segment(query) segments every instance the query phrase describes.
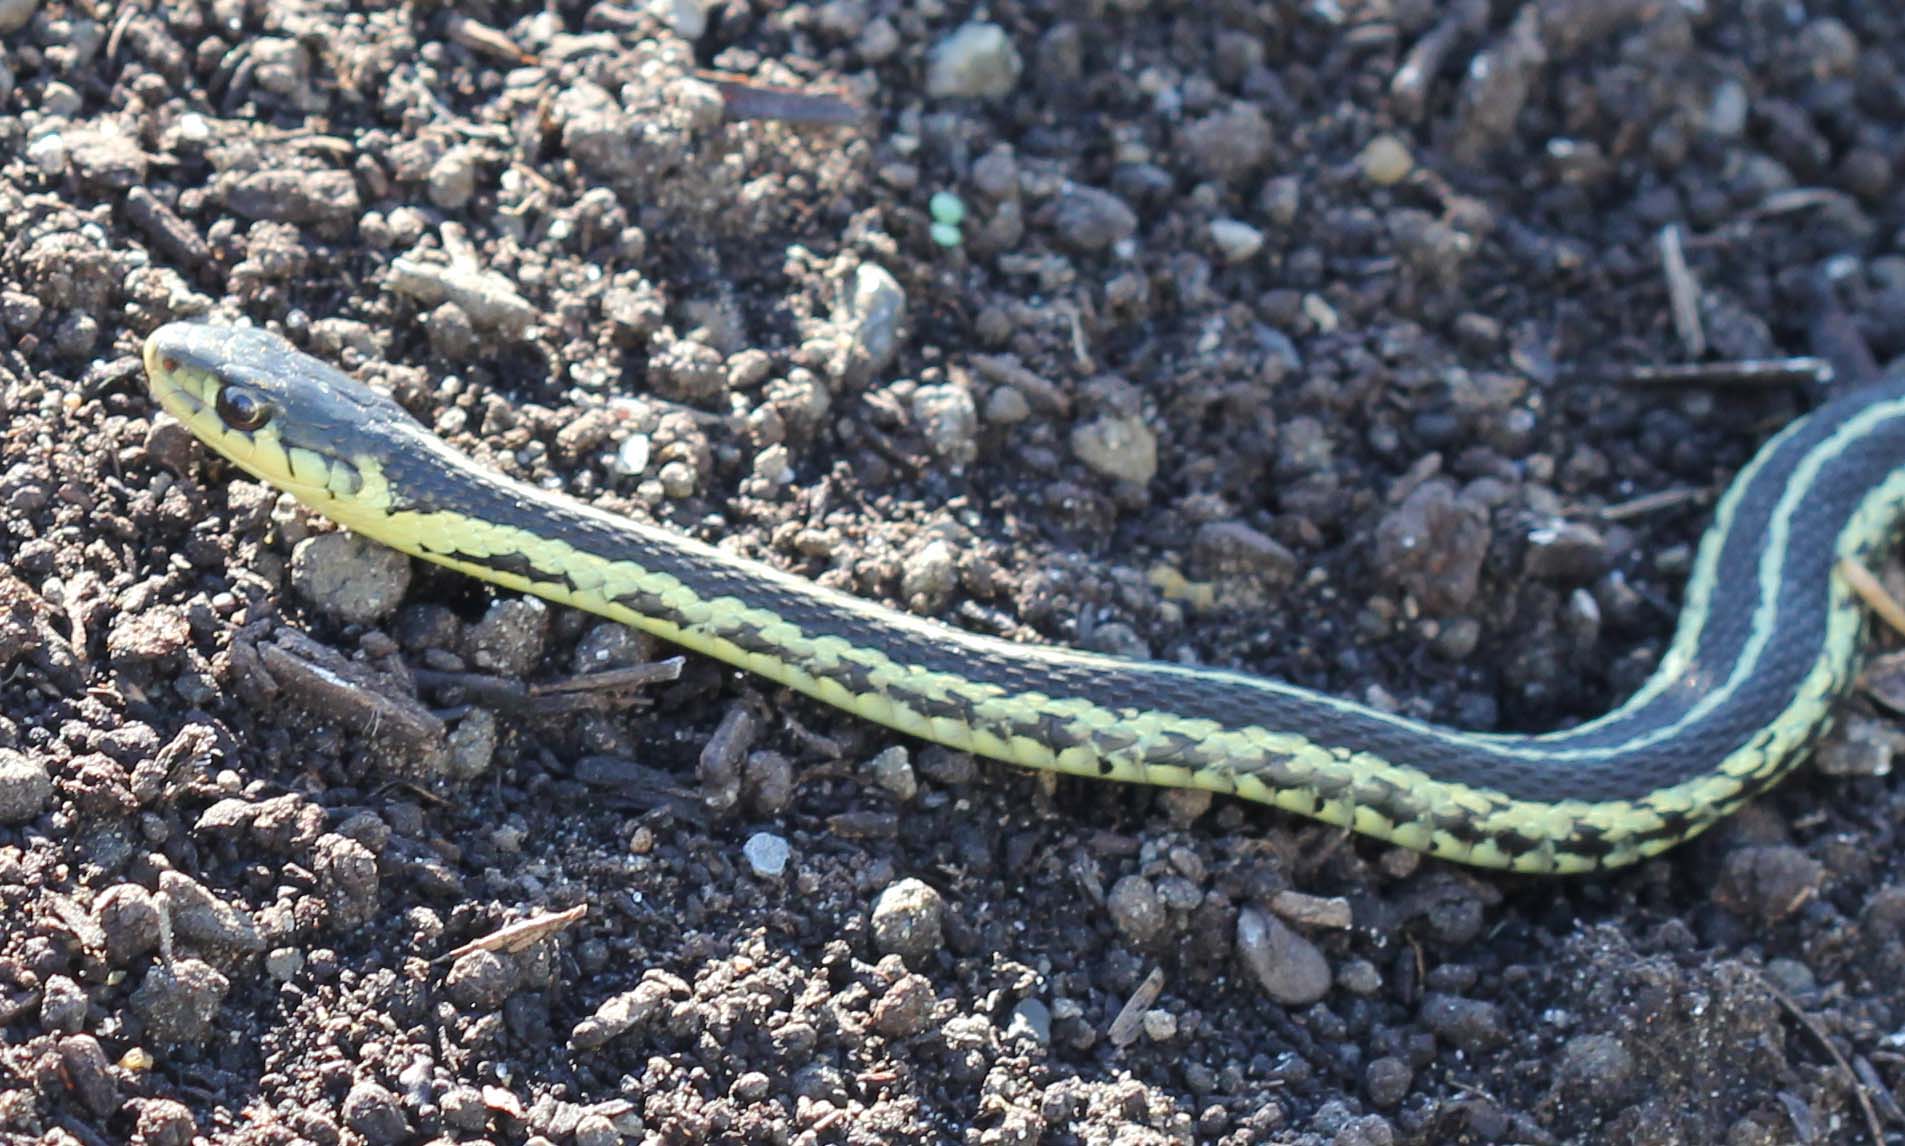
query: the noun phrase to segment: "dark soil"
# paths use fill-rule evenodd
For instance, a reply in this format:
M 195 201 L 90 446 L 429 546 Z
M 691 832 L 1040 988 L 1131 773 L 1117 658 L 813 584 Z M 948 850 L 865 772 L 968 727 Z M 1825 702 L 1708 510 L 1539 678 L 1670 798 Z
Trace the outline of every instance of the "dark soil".
M 1549 728 L 1605 710 L 1653 668 L 1712 496 L 1770 432 L 1822 397 L 1826 384 L 1636 385 L 1639 368 L 1814 354 L 1845 388 L 1905 351 L 1905 17 L 1876 2 L 1007 0 L 987 6 L 889 0 L 599 6 L 7 3 L 0 92 L 0 1136 L 28 1142 L 847 1142 L 1730 1143 L 1905 1141 L 1905 790 L 1887 774 L 1900 733 L 1863 694 L 1812 767 L 1702 839 L 1631 871 L 1551 882 L 1470 872 L 1238 802 L 1032 775 L 906 741 L 720 668 L 597 622 L 358 547 L 216 460 L 150 403 L 136 355 L 146 333 L 181 317 L 267 325 L 381 387 L 486 464 L 897 606 L 1023 639 L 1244 668 L 1467 728 Z M 1664 231 L 1678 237 L 1702 331 L 1674 322 Z M 552 689 L 601 669 L 628 670 L 617 689 Z

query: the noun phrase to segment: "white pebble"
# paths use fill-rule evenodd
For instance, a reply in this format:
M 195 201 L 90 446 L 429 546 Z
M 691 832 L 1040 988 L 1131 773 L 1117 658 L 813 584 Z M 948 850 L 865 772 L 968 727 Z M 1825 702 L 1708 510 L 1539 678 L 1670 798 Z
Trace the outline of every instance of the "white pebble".
M 784 873 L 790 857 L 790 846 L 784 838 L 768 832 L 757 832 L 744 843 L 743 851 L 750 868 L 757 877 L 770 879 L 778 878 Z

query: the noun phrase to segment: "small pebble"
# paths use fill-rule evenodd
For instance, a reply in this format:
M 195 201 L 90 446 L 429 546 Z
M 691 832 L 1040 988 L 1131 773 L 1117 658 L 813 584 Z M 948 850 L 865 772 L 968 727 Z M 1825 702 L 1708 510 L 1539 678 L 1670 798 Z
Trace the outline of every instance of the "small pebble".
M 1000 386 L 990 392 L 985 407 L 985 419 L 993 424 L 1014 425 L 1023 422 L 1031 416 L 1030 405 L 1022 392 L 1013 386 Z
M 463 654 L 477 670 L 520 679 L 536 667 L 543 654 L 549 622 L 549 607 L 537 598 L 515 597 L 494 600 L 479 621 L 466 629 L 463 635 Z
M 1365 179 L 1377 186 L 1390 186 L 1406 178 L 1413 168 L 1414 159 L 1407 145 L 1397 136 L 1384 133 L 1369 141 L 1357 158 L 1358 165 Z
M 1146 1011 L 1142 1017 L 1142 1028 L 1147 1038 L 1154 1042 L 1167 1042 L 1176 1037 L 1178 1029 L 1177 1017 L 1168 1011 L 1154 1008 Z
M 477 188 L 476 169 L 472 150 L 462 147 L 455 147 L 446 152 L 431 168 L 427 183 L 427 192 L 432 204 L 447 210 L 458 210 L 467 205 L 474 196 Z
M 281 983 L 289 982 L 295 979 L 304 967 L 304 955 L 300 949 L 293 947 L 279 947 L 272 950 L 266 954 L 264 961 L 265 970 L 271 977 Z
M 742 787 L 750 806 L 759 814 L 765 816 L 776 816 L 782 813 L 792 801 L 795 786 L 793 762 L 781 753 L 767 750 L 749 752 L 743 767 Z
M 94 904 L 95 917 L 105 935 L 108 960 L 121 967 L 159 945 L 160 910 L 151 893 L 138 884 L 123 883 L 107 888 Z
M 1220 256 L 1228 263 L 1240 263 L 1249 259 L 1260 251 L 1264 243 L 1264 236 L 1261 230 L 1247 223 L 1233 219 L 1225 218 L 1212 221 L 1209 226 L 1210 237 Z
M 1529 534 L 1529 545 L 1525 559 L 1525 569 L 1529 576 L 1544 580 L 1581 584 L 1599 577 L 1607 563 L 1607 543 L 1600 531 L 1584 523 L 1567 522 L 1536 529 Z
M 905 974 L 897 978 L 873 1004 L 870 1016 L 875 1030 L 888 1038 L 903 1039 L 922 1033 L 930 1025 L 936 1000 L 930 980 L 919 974 Z
M 760 879 L 777 879 L 785 873 L 790 857 L 790 846 L 784 838 L 769 832 L 757 832 L 750 836 L 743 846 L 743 853 L 751 871 Z
M 1813 765 L 1824 774 L 1838 776 L 1889 776 L 1896 754 L 1905 744 L 1905 739 L 1887 723 L 1855 714 L 1845 717 L 1838 734 L 1826 741 L 1814 752 Z
M 0 34 L 12 33 L 26 26 L 38 8 L 40 0 L 0 0 Z
M 348 624 L 372 624 L 390 615 L 401 603 L 411 579 L 411 561 L 406 555 L 355 533 L 340 531 L 307 537 L 295 546 L 291 564 L 292 586 L 319 611 Z
M 466 1010 L 487 1012 L 500 1009 L 517 986 L 517 969 L 513 963 L 496 952 L 479 949 L 458 957 L 445 975 L 444 987 L 451 1000 Z
M 487 709 L 472 708 L 451 728 L 447 740 L 446 774 L 453 779 L 470 780 L 488 773 L 498 744 L 498 730 L 495 715 Z
M 1432 993 L 1425 997 L 1421 1006 L 1421 1020 L 1439 1037 L 1470 1053 L 1487 1050 L 1504 1045 L 1509 1038 L 1500 1007 L 1492 1003 L 1444 993 Z
M 1090 469 L 1102 476 L 1139 485 L 1147 484 L 1156 474 L 1158 466 L 1157 436 L 1138 416 L 1106 414 L 1076 426 L 1070 436 L 1070 445 L 1075 455 Z
M 1199 171 L 1216 179 L 1237 180 L 1259 169 L 1270 159 L 1273 141 L 1273 131 L 1268 117 L 1254 104 L 1241 102 L 1186 124 L 1178 139 L 1182 152 Z
M 1061 243 L 1075 250 L 1086 253 L 1101 251 L 1133 236 L 1137 231 L 1138 215 L 1126 202 L 1111 192 L 1080 184 L 1067 183 L 1057 201 L 1053 223 L 1056 236 Z
M 929 201 L 929 212 L 934 222 L 956 227 L 964 222 L 967 212 L 964 202 L 958 195 L 948 191 L 935 192 Z
M 971 464 L 978 456 L 977 435 L 979 422 L 977 407 L 970 390 L 960 384 L 919 386 L 912 397 L 911 410 L 915 422 L 935 455 L 956 467 Z
M 342 1111 L 345 1124 L 359 1134 L 372 1146 L 385 1146 L 403 1141 L 412 1131 L 403 1112 L 398 1097 L 388 1089 L 373 1081 L 360 1079 L 351 1087 L 344 1100 Z
M 1380 1108 L 1394 1107 L 1406 1096 L 1413 1082 L 1413 1070 L 1405 1060 L 1395 1057 L 1385 1056 L 1371 1060 L 1365 1072 L 1365 1086 L 1371 1103 Z
M 1281 544 L 1243 521 L 1209 521 L 1199 526 L 1193 538 L 1190 553 L 1190 574 L 1196 580 L 1240 578 L 1275 586 L 1288 584 L 1294 577 L 1300 565 L 1298 558 Z
M 84 1023 L 88 1005 L 86 994 L 73 979 L 65 975 L 51 975 L 43 984 L 40 1011 L 41 1022 L 46 1031 L 77 1032 Z
M 148 968 L 143 983 L 131 996 L 131 1006 L 146 1026 L 145 1036 L 148 1041 L 161 1044 L 191 1045 L 201 1043 L 211 1032 L 213 1021 L 230 986 L 228 978 L 204 962 L 190 957 L 167 962 L 156 962 Z
M 1015 1007 L 1006 1028 L 1006 1036 L 1028 1038 L 1042 1045 L 1050 1043 L 1051 1034 L 1052 1012 L 1041 1000 L 1029 998 L 1020 1001 Z
M 905 290 L 891 273 L 876 263 L 866 262 L 855 268 L 845 304 L 833 313 L 833 324 L 852 344 L 851 373 L 861 381 L 879 374 L 891 362 L 899 347 L 901 327 L 907 314 L 908 300 Z
M 1022 68 L 1022 61 L 1008 34 L 1000 25 L 987 22 L 968 22 L 932 46 L 928 59 L 926 85 L 928 95 L 934 98 L 963 98 L 996 99 L 1008 95 L 1014 90 Z
M 1824 881 L 1825 867 L 1799 848 L 1789 845 L 1761 845 L 1736 848 L 1726 854 L 1719 880 L 1712 893 L 1715 902 L 1736 914 L 1770 924 L 1787 917 L 1817 894 Z
M 1561 1088 L 1599 1104 L 1610 1104 L 1622 1101 L 1627 1097 L 1634 1075 L 1635 1063 L 1633 1055 L 1619 1039 L 1607 1034 L 1584 1034 L 1569 1039 L 1561 1048 L 1560 1061 L 1556 1071 L 1556 1083 Z
M 1107 898 L 1107 907 L 1114 923 L 1131 942 L 1140 946 L 1149 944 L 1163 933 L 1169 922 L 1168 914 L 1153 882 L 1142 875 L 1125 875 L 1114 884 Z
M 894 745 L 877 754 L 869 764 L 876 783 L 882 788 L 904 802 L 912 800 L 917 795 L 918 783 L 908 749 L 902 745 Z
M 45 766 L 40 760 L 11 749 L 0 748 L 0 824 L 19 824 L 35 818 L 49 805 L 54 793 L 53 783 Z
M 576 1124 L 573 1136 L 574 1146 L 620 1146 L 624 1137 L 611 1119 L 601 1113 L 591 1113 L 583 1116 Z
M 1383 981 L 1380 970 L 1368 959 L 1357 958 L 1348 960 L 1337 969 L 1336 978 L 1338 984 L 1351 993 L 1364 996 L 1371 996 L 1381 989 Z
M 898 954 L 912 966 L 920 966 L 943 947 L 943 899 L 937 890 L 920 880 L 907 878 L 888 886 L 876 900 L 871 913 L 871 929 L 875 946 L 883 953 Z
M 1331 985 L 1331 969 L 1321 950 L 1307 939 L 1272 915 L 1254 908 L 1245 908 L 1239 913 L 1236 940 L 1239 956 L 1273 1000 L 1289 1006 L 1305 1006 L 1323 999 Z
M 1379 521 L 1376 533 L 1376 560 L 1380 577 L 1410 593 L 1426 613 L 1437 616 L 1463 612 L 1474 600 L 1480 588 L 1480 575 L 1491 540 L 1487 513 L 1479 506 L 1460 498 L 1450 483 L 1434 479 L 1419 486 Z
M 190 1146 L 197 1136 L 198 1127 L 190 1109 L 182 1103 L 167 1098 L 147 1098 L 138 1103 L 137 1132 L 139 1139 L 148 1146 Z
M 164 870 L 159 877 L 160 894 L 170 901 L 172 931 L 180 938 L 209 949 L 239 952 L 262 952 L 265 944 L 250 914 L 224 901 L 202 884 L 181 872 Z
M 118 1110 L 122 1100 L 119 1083 L 98 1039 L 89 1034 L 74 1034 L 58 1040 L 58 1052 L 63 1079 L 94 1117 L 104 1120 Z

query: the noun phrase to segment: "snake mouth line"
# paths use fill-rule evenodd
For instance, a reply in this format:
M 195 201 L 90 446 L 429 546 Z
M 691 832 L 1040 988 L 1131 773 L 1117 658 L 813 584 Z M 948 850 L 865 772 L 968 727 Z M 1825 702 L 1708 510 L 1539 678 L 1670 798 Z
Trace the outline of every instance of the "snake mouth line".
M 1905 505 L 1905 373 L 1826 405 L 1772 437 L 1722 497 L 1687 584 L 1680 623 L 1653 679 L 1613 713 L 1572 729 L 1538 736 L 1463 733 L 1241 672 L 1114 659 L 1047 646 L 1016 645 L 861 601 L 771 568 L 502 477 L 453 452 L 394 402 L 265 331 L 174 324 L 153 333 L 144 357 L 157 396 L 216 451 L 344 525 L 408 553 L 642 629 L 898 731 L 1022 766 L 1142 784 L 1203 788 L 1275 806 L 1458 862 L 1537 873 L 1573 873 L 1632 863 L 1694 836 L 1785 775 L 1804 755 L 1860 661 L 1862 616 L 1830 572 L 1841 555 L 1871 556 L 1886 546 Z M 221 385 L 254 390 L 275 412 L 257 435 L 226 425 Z

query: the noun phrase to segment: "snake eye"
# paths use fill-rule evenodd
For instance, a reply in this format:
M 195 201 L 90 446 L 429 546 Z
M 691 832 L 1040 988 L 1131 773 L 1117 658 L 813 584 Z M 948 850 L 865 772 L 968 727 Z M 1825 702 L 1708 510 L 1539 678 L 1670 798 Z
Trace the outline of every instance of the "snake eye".
M 231 428 L 247 432 L 256 430 L 268 422 L 272 413 L 272 408 L 267 400 L 253 389 L 235 385 L 222 386 L 215 398 L 215 409 L 220 418 Z

